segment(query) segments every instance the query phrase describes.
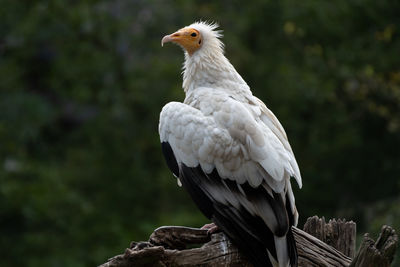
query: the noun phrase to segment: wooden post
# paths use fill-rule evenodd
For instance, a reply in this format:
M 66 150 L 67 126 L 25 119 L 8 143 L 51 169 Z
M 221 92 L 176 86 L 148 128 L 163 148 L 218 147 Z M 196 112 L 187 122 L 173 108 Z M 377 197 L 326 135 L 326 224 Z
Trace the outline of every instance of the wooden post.
M 356 224 L 351 221 L 347 222 L 346 220 L 338 219 L 331 219 L 327 224 L 324 217 L 320 218 L 316 216 L 312 217 L 308 218 L 303 228 L 303 230 L 327 244 L 335 248 L 347 256 L 353 258 L 355 254 L 356 244 Z
M 125 253 L 114 257 L 98 267 L 164 266 L 218 266 L 241 266 L 248 267 L 252 266 L 222 232 L 209 236 L 206 230 L 175 226 L 166 226 L 156 229 L 147 242 L 132 242 L 130 248 L 126 249 Z M 309 219 L 305 226 L 305 230 L 317 235 L 321 240 L 293 226 L 292 230 L 297 244 L 300 267 L 307 266 L 341 266 L 370 267 L 375 266 L 384 267 L 389 266 L 393 259 L 398 241 L 398 237 L 393 229 L 387 226 L 383 227 L 381 235 L 376 242 L 366 236 L 364 242 L 353 261 L 340 250 L 350 255 L 354 253 L 354 245 L 355 223 L 342 220 L 331 220 L 327 223 L 317 217 Z M 331 245 L 321 242 L 326 239 Z M 377 265 L 365 265 L 367 264 L 379 264 Z M 335 245 L 338 249 L 331 247 Z
M 396 234 L 394 229 L 389 226 L 384 225 L 381 230 L 381 232 L 376 242 L 370 238 L 368 233 L 364 235 L 362 243 L 353 261 L 350 266 L 353 267 L 371 267 L 380 266 L 384 267 L 389 266 L 393 260 L 397 246 L 398 242 L 398 237 Z

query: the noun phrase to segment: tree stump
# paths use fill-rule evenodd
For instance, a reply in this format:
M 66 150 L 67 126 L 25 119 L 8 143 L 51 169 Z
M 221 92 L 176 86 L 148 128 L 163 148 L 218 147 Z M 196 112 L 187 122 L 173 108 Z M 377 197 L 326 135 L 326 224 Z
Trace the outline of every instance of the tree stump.
M 209 236 L 206 230 L 176 226 L 164 226 L 155 230 L 151 235 L 148 241 L 142 242 L 132 242 L 129 248 L 127 248 L 124 254 L 117 255 L 98 267 L 164 266 L 201 266 L 206 267 L 217 266 L 241 266 L 248 267 L 252 266 L 222 232 L 216 233 Z M 308 219 L 303 231 L 295 227 L 291 228 L 297 244 L 299 266 L 325 266 L 384 267 L 389 266 L 393 259 L 398 241 L 395 231 L 390 226 L 384 226 L 379 237 L 375 243 L 366 233 L 363 242 L 354 260 L 344 254 L 354 255 L 355 233 L 355 223 L 342 220 L 331 220 L 327 223 L 315 216 Z M 310 235 L 307 231 L 317 236 Z
M 324 217 L 320 218 L 314 216 L 309 218 L 308 218 L 303 228 L 303 230 L 327 244 L 335 248 L 347 256 L 353 258 L 355 254 L 356 244 L 356 224 L 352 221 L 347 222 L 346 220 L 337 219 L 331 219 L 327 224 Z
M 394 230 L 389 226 L 384 225 L 381 230 L 381 232 L 376 242 L 370 238 L 368 233 L 365 234 L 362 243 L 356 256 L 350 266 L 353 267 L 364 267 L 385 266 L 389 266 L 393 260 L 396 250 L 398 242 L 398 237 Z

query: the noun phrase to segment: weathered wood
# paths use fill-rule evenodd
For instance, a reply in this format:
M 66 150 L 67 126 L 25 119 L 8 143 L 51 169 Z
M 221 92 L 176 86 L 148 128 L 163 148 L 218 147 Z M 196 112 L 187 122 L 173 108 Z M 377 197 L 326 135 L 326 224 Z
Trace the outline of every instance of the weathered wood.
M 298 266 L 308 266 L 312 267 L 323 266 L 348 266 L 352 259 L 348 257 L 336 249 L 330 246 L 313 236 L 297 228 L 293 227 L 293 231 L 297 245 L 298 255 Z
M 167 250 L 165 254 L 165 264 L 168 266 L 198 266 L 209 267 L 214 266 L 218 267 L 227 266 L 227 262 L 231 266 L 236 266 L 251 267 L 252 265 L 241 255 L 237 249 L 227 238 L 222 232 L 211 235 L 211 241 L 201 246 L 203 247 L 184 250 Z
M 179 249 L 181 250 L 186 248 L 189 244 L 202 244 L 210 241 L 211 239 L 206 230 L 195 228 L 186 227 L 168 226 L 164 226 L 156 229 L 150 236 L 149 241 L 151 244 L 158 245 L 162 246 L 166 248 Z
M 382 267 L 388 267 L 393 260 L 396 250 L 398 242 L 398 237 L 393 228 L 389 226 L 384 225 L 381 230 L 381 232 L 376 242 L 368 236 L 370 234 L 365 234 L 361 245 L 350 267 L 373 267 L 377 266 Z
M 152 246 L 147 242 L 140 242 L 138 243 L 134 242 L 135 246 L 131 248 L 126 249 L 125 253 L 120 255 L 115 256 L 106 262 L 98 267 L 127 267 L 140 266 L 147 267 L 145 266 L 159 267 L 163 267 L 166 265 L 162 262 L 163 256 L 164 258 L 165 251 L 164 247 L 160 246 Z
M 196 229 L 184 227 L 168 226 L 156 229 L 151 236 L 148 242 L 133 242 L 130 248 L 126 250 L 125 254 L 114 257 L 100 267 L 157 266 L 202 266 L 206 267 L 217 266 L 226 266 L 227 262 L 231 266 L 252 266 L 222 232 L 216 233 L 209 237 L 206 230 Z M 299 266 L 348 266 L 351 260 L 340 252 L 299 229 L 293 228 L 294 236 L 298 244 Z M 203 242 L 208 242 L 198 248 L 184 249 L 189 245 L 205 243 Z
M 328 223 L 326 222 L 324 217 L 320 218 L 316 216 L 308 218 L 303 228 L 303 230 L 327 244 L 335 248 L 347 256 L 353 258 L 355 254 L 356 244 L 356 224 L 352 221 L 347 221 L 343 219 L 330 219 Z
M 206 230 L 184 227 L 172 226 L 164 226 L 155 230 L 147 242 L 132 242 L 130 248 L 126 249 L 125 253 L 121 255 L 115 256 L 99 267 L 163 266 L 201 266 L 206 267 L 217 266 L 243 266 L 248 267 L 252 266 L 222 232 L 216 233 L 210 236 L 208 235 Z M 338 250 L 307 233 L 297 228 L 293 227 L 292 231 L 297 242 L 299 267 L 307 266 L 350 266 L 351 259 Z M 351 266 L 358 267 L 389 266 L 393 258 L 398 240 L 397 236 L 392 228 L 384 226 L 380 238 L 375 242 L 367 236 Z M 312 226 L 308 225 L 307 230 L 321 234 L 321 231 L 316 231 Z M 343 231 L 333 223 L 340 235 Z M 314 224 L 318 227 L 324 224 Z M 323 240 L 326 237 L 320 236 Z M 343 224 L 342 220 L 339 224 Z

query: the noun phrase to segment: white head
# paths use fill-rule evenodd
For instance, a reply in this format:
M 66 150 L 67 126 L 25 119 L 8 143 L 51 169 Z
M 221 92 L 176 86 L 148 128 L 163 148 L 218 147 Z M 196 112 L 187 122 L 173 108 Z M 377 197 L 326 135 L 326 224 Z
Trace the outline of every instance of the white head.
M 231 94 L 235 93 L 239 94 L 250 93 L 249 88 L 245 82 L 230 63 L 228 59 L 224 56 L 224 46 L 220 39 L 222 36 L 221 31 L 217 30 L 218 26 L 216 23 L 209 23 L 200 21 L 183 28 L 174 33 L 164 36 L 161 42 L 161 45 L 168 42 L 172 42 L 181 46 L 185 52 L 185 60 L 183 68 L 183 88 L 186 93 L 196 88 L 201 87 L 220 88 L 218 89 L 228 90 Z
M 190 56 L 194 55 L 196 52 L 204 50 L 210 51 L 211 49 L 214 53 L 219 52 L 223 53 L 223 48 L 224 46 L 220 39 L 222 35 L 220 30 L 215 30 L 218 28 L 218 24 L 214 23 L 209 23 L 200 21 L 192 24 L 183 28 L 172 34 L 164 36 L 161 42 L 162 47 L 164 43 L 171 42 L 175 43 L 181 46 L 188 54 Z

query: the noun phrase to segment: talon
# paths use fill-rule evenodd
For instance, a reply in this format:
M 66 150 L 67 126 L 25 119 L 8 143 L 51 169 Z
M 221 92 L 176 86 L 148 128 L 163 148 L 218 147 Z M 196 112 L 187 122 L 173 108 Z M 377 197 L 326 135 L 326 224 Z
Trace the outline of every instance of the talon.
M 214 224 L 216 223 L 209 223 L 211 224 L 206 224 L 202 227 L 201 228 L 201 229 L 206 230 L 207 230 L 207 234 L 210 235 L 220 230 L 218 226 L 216 225 Z

